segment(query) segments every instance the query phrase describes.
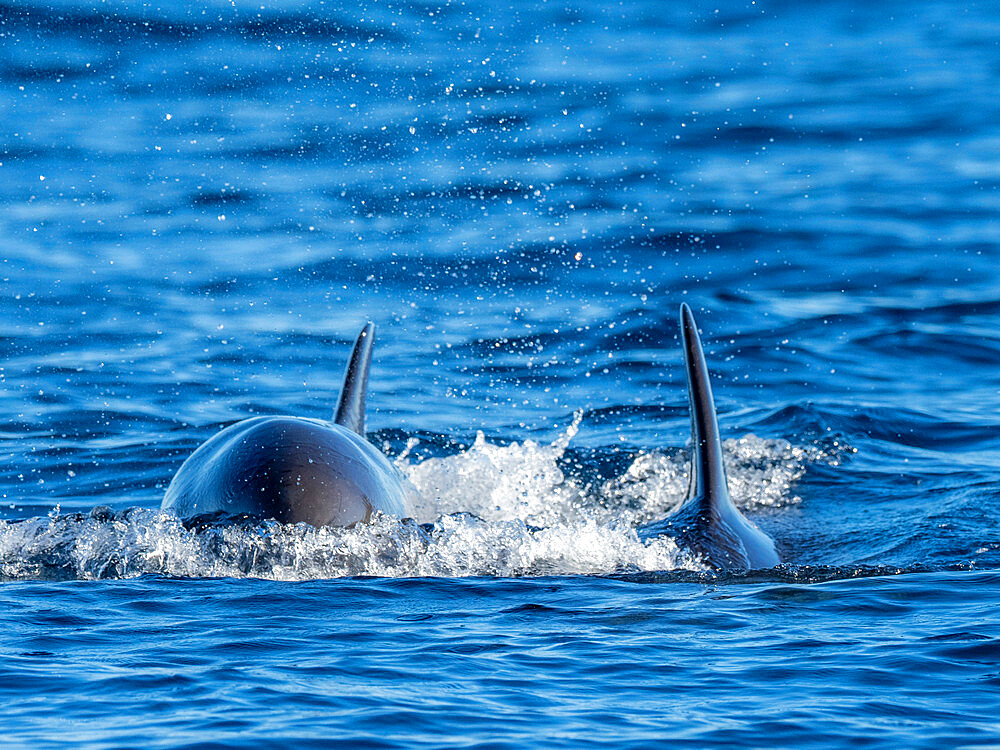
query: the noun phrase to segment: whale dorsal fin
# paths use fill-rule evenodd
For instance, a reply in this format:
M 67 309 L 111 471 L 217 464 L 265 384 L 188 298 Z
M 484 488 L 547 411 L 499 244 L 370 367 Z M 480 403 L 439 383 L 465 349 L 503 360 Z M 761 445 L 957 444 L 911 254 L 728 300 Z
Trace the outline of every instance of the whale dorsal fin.
M 680 545 L 695 553 L 712 568 L 737 571 L 772 567 L 780 563 L 774 542 L 743 515 L 731 500 L 724 466 L 721 440 L 708 370 L 696 324 L 689 306 L 682 303 L 680 311 L 681 329 L 691 413 L 692 435 L 692 452 L 689 491 L 681 507 L 665 519 L 647 524 L 640 528 L 640 536 L 644 538 L 665 534 L 674 537 Z
M 716 410 L 700 336 L 690 308 L 686 303 L 682 303 L 680 311 L 682 337 L 690 404 L 692 431 L 692 453 L 689 489 L 687 499 L 699 498 L 702 510 L 718 512 L 731 505 L 724 465 Z
M 346 370 L 338 404 L 334 417 L 334 422 L 347 428 L 362 436 L 365 434 L 365 410 L 368 380 L 374 341 L 374 325 L 369 321 L 361 331 L 354 345 Z

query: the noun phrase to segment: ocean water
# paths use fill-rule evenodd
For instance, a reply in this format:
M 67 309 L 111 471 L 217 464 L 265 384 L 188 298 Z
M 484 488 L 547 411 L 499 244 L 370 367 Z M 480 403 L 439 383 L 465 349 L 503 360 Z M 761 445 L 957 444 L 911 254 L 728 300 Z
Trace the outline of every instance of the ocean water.
M 990 3 L 544 2 L 205 2 L 0 2 L 0 745 L 5 748 L 454 747 L 983 747 L 1000 745 L 1000 109 L 1000 11 Z M 221 428 L 254 414 L 331 415 L 351 341 L 367 320 L 378 326 L 367 427 L 414 487 L 413 516 L 344 530 L 259 522 L 191 527 L 158 510 L 166 485 L 186 456 Z M 686 492 L 689 425 L 676 315 L 681 301 L 692 305 L 704 332 L 734 501 L 778 543 L 783 565 L 738 576 L 711 571 L 669 539 L 641 539 L 636 527 L 669 514 Z

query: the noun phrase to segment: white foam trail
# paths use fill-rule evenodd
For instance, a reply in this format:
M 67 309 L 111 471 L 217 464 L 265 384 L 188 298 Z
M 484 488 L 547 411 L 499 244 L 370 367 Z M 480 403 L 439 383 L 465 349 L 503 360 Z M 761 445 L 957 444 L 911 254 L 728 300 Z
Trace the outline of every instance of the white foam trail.
M 250 577 L 280 580 L 303 580 L 351 576 L 413 577 L 597 574 L 628 570 L 702 569 L 668 538 L 641 542 L 633 529 L 602 526 L 594 522 L 535 530 L 518 521 L 488 522 L 468 516 L 445 516 L 428 532 L 416 525 L 385 516 L 350 529 L 272 523 L 234 524 L 189 530 L 175 517 L 155 510 L 131 509 L 109 519 L 79 514 L 18 522 L 0 522 L 0 576 L 5 579 L 46 578 L 126 578 L 149 574 L 189 577 Z

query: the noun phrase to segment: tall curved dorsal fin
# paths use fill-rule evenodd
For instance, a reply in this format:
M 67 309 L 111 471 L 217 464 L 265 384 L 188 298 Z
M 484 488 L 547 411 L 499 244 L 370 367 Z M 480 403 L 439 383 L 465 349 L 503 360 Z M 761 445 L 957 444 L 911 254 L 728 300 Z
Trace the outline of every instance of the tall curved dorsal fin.
M 717 416 L 707 367 L 698 331 L 691 309 L 685 302 L 680 307 L 681 329 L 690 403 L 692 431 L 692 453 L 689 489 L 687 499 L 700 498 L 703 511 L 711 509 L 717 512 L 731 503 L 723 460 Z
M 674 537 L 680 545 L 697 554 L 703 563 L 717 569 L 740 571 L 772 567 L 780 563 L 774 542 L 743 515 L 731 500 L 723 460 L 721 440 L 709 376 L 700 339 L 692 313 L 688 305 L 682 304 L 680 310 L 682 340 L 690 401 L 692 432 L 692 452 L 689 490 L 685 501 L 675 512 L 661 521 L 647 524 L 640 528 L 640 536 L 647 538 L 664 534 Z
M 369 321 L 361 331 L 354 345 L 346 370 L 338 404 L 334 417 L 334 422 L 347 428 L 362 436 L 365 434 L 365 410 L 368 380 L 374 342 L 374 325 Z

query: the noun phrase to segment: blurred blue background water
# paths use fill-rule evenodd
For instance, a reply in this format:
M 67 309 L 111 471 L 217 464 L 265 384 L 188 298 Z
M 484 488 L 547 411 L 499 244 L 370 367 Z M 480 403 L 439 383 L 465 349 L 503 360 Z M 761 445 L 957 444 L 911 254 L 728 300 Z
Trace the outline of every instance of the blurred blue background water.
M 580 3 L 278 3 L 0 2 L 0 599 L 0 700 L 5 747 L 310 747 L 652 747 L 667 739 L 694 746 L 986 746 L 1000 741 L 1000 585 L 996 503 L 1000 495 L 1000 224 L 999 11 L 988 3 Z M 318 530 L 269 524 L 190 530 L 155 509 L 182 459 L 219 428 L 252 414 L 330 415 L 350 342 L 367 319 L 379 326 L 368 428 L 420 492 L 414 515 L 430 532 L 389 519 L 364 530 Z M 777 541 L 786 565 L 746 576 L 713 576 L 672 545 L 640 542 L 634 527 L 668 512 L 685 492 L 688 421 L 675 318 L 679 302 L 692 304 L 703 326 L 736 502 Z

